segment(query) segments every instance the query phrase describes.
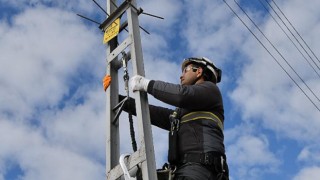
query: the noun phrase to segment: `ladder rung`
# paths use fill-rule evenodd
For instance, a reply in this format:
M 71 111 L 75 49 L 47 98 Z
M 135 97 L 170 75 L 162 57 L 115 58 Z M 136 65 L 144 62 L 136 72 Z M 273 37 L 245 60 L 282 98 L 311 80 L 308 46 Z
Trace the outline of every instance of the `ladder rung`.
M 108 55 L 107 60 L 109 64 L 112 60 L 113 60 L 124 50 L 130 45 L 132 44 L 132 37 L 130 34 L 123 42 Z

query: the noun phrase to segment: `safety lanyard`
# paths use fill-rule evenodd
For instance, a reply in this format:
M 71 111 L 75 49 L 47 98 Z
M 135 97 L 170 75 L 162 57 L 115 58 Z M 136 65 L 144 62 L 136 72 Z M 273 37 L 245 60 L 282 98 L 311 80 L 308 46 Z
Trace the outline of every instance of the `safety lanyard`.
M 171 126 L 170 130 L 171 134 L 172 136 L 174 132 L 174 131 L 178 131 L 179 130 L 180 120 L 178 118 L 178 114 L 180 110 L 179 108 L 176 108 L 174 111 L 169 117 L 170 122 Z

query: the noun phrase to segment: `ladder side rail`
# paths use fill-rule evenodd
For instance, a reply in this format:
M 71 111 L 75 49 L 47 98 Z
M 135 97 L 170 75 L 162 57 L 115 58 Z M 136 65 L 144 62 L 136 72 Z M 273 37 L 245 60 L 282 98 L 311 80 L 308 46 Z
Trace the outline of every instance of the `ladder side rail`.
M 150 119 L 150 115 L 147 96 L 147 92 L 135 91 L 136 97 L 136 110 L 138 123 L 140 143 L 140 147 L 145 151 L 146 155 L 146 161 L 142 162 L 141 166 L 143 178 L 145 180 L 157 180 L 155 159 L 153 141 L 152 131 Z M 127 15 L 129 32 L 133 34 L 132 35 L 131 56 L 133 70 L 133 74 L 137 75 L 145 76 L 142 51 L 140 32 L 139 26 L 138 13 L 133 7 L 129 7 L 127 11 Z M 136 6 L 136 0 L 132 0 L 131 2 L 133 6 Z
M 119 93 L 118 70 L 115 66 L 115 61 L 107 64 L 107 74 L 111 74 L 112 80 L 110 86 L 107 90 L 106 95 L 106 174 L 119 163 L 120 151 L 120 141 L 119 128 L 119 124 L 113 124 L 112 121 L 114 118 L 116 113 L 112 110 L 118 103 L 118 97 L 117 99 Z M 107 58 L 113 50 L 117 47 L 117 37 L 108 42 L 106 52 Z M 109 15 L 116 10 L 116 9 L 109 0 L 107 0 L 107 11 Z

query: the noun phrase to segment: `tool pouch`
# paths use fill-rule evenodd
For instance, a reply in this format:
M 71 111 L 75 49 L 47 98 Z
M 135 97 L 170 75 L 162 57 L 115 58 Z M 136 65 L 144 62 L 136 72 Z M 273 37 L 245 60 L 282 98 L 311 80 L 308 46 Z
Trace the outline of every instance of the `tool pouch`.
M 157 172 L 157 176 L 158 180 L 173 180 L 174 176 L 174 175 L 171 169 L 165 169 L 163 170 L 158 170 Z
M 157 176 L 158 180 L 173 180 L 174 176 L 175 169 L 170 168 L 170 166 L 166 163 L 165 163 L 162 169 L 158 169 L 157 172 Z

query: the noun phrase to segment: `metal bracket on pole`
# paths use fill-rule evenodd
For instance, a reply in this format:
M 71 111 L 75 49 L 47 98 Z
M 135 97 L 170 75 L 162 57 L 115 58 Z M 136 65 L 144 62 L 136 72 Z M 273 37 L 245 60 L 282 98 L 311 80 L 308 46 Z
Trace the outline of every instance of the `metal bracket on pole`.
M 112 24 L 112 22 L 114 22 L 117 18 L 121 17 L 130 6 L 130 4 L 126 1 L 124 1 L 115 11 L 111 13 L 109 17 L 98 27 L 103 30 L 104 30 Z M 110 4 L 110 2 L 112 0 L 108 0 Z

